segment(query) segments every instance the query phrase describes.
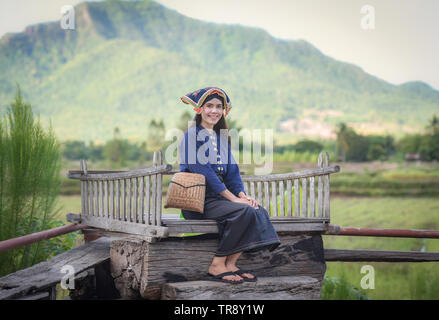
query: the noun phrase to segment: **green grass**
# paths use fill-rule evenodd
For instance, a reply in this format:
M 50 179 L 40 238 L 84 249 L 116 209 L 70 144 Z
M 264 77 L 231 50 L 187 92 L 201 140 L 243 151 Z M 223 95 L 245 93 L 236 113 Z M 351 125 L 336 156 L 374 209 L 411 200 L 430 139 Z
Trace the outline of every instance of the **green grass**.
M 337 197 L 332 199 L 331 206 L 331 223 L 346 227 L 392 228 L 409 229 L 439 229 L 439 199 L 433 198 L 403 198 L 387 197 L 373 198 Z M 360 272 L 362 265 L 370 265 L 374 267 L 375 277 L 375 289 L 361 290 L 364 294 L 373 299 L 439 299 L 439 262 L 409 263 L 328 262 L 326 276 L 330 278 L 344 279 L 350 286 L 361 289 L 360 283 L 363 276 Z M 398 250 L 407 251 L 432 251 L 439 252 L 439 239 L 423 239 L 374 237 L 330 236 L 323 236 L 324 248 L 355 249 Z M 353 296 L 343 296 L 350 300 Z M 331 294 L 325 297 L 331 300 Z

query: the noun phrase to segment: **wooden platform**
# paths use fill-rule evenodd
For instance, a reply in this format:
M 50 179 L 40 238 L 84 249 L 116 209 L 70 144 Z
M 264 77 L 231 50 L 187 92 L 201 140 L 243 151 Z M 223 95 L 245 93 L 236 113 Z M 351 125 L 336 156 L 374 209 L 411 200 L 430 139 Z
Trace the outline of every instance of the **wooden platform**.
M 207 271 L 218 245 L 217 234 L 180 238 L 168 237 L 152 244 L 136 237 L 119 239 L 112 242 L 110 251 L 112 276 L 115 280 L 115 286 L 119 291 L 122 298 L 131 299 L 142 297 L 148 299 L 160 299 L 163 285 L 176 282 L 187 282 L 205 280 Z M 307 276 L 316 279 L 320 287 L 326 268 L 321 234 L 303 234 L 297 235 L 280 235 L 281 244 L 275 251 L 260 251 L 252 253 L 244 253 L 238 262 L 238 266 L 253 271 L 259 277 Z M 270 299 L 269 295 L 265 298 Z
M 65 252 L 43 262 L 37 264 L 29 268 L 22 270 L 16 272 L 0 278 L 0 300 L 7 299 L 35 299 L 44 299 L 42 298 L 54 299 L 54 288 L 66 274 L 61 272 L 62 268 L 67 265 L 73 266 L 74 271 L 74 275 L 78 275 L 84 271 L 110 260 L 110 244 L 113 239 L 109 238 L 101 238 L 94 241 Z

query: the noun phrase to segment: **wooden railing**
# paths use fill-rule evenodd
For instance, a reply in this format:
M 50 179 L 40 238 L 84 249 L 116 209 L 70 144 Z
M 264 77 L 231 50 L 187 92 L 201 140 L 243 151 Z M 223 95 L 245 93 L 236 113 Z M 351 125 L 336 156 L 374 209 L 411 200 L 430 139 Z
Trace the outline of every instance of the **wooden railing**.
M 167 220 L 165 224 L 162 218 L 162 179 L 164 174 L 172 174 L 172 166 L 163 164 L 162 151 L 154 152 L 153 166 L 149 168 L 127 171 L 89 171 L 85 160 L 80 160 L 80 171 L 69 171 L 68 178 L 81 180 L 81 202 L 82 212 L 79 219 L 82 224 L 107 230 L 137 234 L 155 238 L 169 236 L 169 228 L 172 233 L 197 232 L 215 232 L 217 224 L 207 221 L 199 222 Z M 246 193 L 254 197 L 271 215 L 272 220 L 280 220 L 277 230 L 284 231 L 293 230 L 289 226 L 290 222 L 295 224 L 294 230 L 313 231 L 323 231 L 324 227 L 321 223 L 330 223 L 330 196 L 329 175 L 340 170 L 339 166 L 329 166 L 329 160 L 328 153 L 320 153 L 318 160 L 318 168 L 283 174 L 242 176 Z M 310 225 L 314 221 L 320 225 Z M 297 224 L 303 222 L 303 227 Z M 79 220 L 76 218 L 69 221 Z
M 138 170 L 114 172 L 104 171 L 88 171 L 85 160 L 80 161 L 80 171 L 69 171 L 67 176 L 72 179 L 81 179 L 81 222 L 90 226 L 116 231 L 162 237 L 167 235 L 167 228 L 161 226 L 162 210 L 162 174 L 171 171 L 172 166 L 163 164 L 162 152 L 154 152 L 153 167 Z
M 339 172 L 339 166 L 329 166 L 329 157 L 327 152 L 324 153 L 325 158 L 323 166 L 323 153 L 319 153 L 318 164 L 318 168 L 296 172 L 282 174 L 251 176 L 242 176 L 242 179 L 246 193 L 256 199 L 267 211 L 271 213 L 272 218 L 286 218 L 290 217 L 315 218 L 326 218 L 329 223 L 330 217 L 330 185 L 329 174 Z M 316 196 L 316 179 L 317 177 L 317 199 Z

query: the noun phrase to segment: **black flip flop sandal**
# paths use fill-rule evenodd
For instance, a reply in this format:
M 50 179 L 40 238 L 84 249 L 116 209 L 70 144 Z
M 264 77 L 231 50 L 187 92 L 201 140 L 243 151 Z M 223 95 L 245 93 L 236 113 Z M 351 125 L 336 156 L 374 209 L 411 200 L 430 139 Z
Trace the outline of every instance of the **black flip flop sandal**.
M 206 274 L 210 277 L 209 278 L 208 280 L 213 281 L 223 282 L 231 284 L 239 284 L 244 282 L 244 280 L 235 281 L 233 280 L 222 279 L 224 276 L 237 275 L 233 272 L 227 272 L 216 275 L 213 275 L 209 273 Z
M 234 273 L 242 277 L 244 281 L 249 282 L 255 282 L 257 281 L 257 277 L 254 275 L 252 271 L 245 270 L 241 269 L 236 270 L 238 271 L 234 271 Z M 253 278 L 249 278 L 241 275 L 245 273 L 252 274 L 253 276 Z

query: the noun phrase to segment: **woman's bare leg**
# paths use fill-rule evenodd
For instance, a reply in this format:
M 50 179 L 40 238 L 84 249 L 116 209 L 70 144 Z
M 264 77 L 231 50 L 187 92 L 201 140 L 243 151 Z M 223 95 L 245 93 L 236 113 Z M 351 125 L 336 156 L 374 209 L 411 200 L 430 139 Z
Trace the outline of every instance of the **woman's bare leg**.
M 211 275 L 217 275 L 226 272 L 231 271 L 226 266 L 226 261 L 227 257 L 217 257 L 215 256 L 212 261 L 208 271 Z M 243 279 L 239 275 L 235 275 L 231 275 L 227 276 L 225 276 L 222 278 L 226 280 L 239 281 Z
M 228 270 L 233 272 L 239 270 L 239 269 L 236 265 L 236 263 L 239 258 L 242 254 L 242 252 L 238 252 L 238 253 L 228 256 L 225 262 L 226 266 Z M 241 276 L 251 279 L 255 278 L 254 277 L 252 274 L 248 273 L 243 273 Z

